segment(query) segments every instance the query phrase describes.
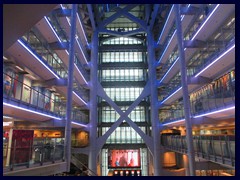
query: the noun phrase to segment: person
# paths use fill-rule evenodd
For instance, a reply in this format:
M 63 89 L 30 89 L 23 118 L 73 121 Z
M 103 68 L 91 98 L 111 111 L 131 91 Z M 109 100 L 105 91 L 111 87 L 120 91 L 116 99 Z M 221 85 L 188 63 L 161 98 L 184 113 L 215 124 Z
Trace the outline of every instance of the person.
M 118 159 L 119 158 L 116 158 L 115 164 L 116 168 L 118 166 L 120 166 Z
M 127 161 L 124 155 L 124 153 L 120 159 L 119 164 L 119 165 L 123 167 L 127 166 Z
M 130 162 L 128 165 L 129 167 L 133 167 L 134 165 L 134 159 L 132 158 L 131 157 Z

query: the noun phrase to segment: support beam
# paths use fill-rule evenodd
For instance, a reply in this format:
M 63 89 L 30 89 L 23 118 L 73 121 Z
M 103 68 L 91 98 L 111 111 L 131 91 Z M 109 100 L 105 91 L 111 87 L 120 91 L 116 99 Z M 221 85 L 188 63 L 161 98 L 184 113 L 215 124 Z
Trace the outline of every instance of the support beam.
M 141 20 L 130 13 L 128 12 L 123 11 L 122 14 L 123 15 L 132 21 L 138 24 L 140 27 L 146 31 L 147 25 L 145 21 Z
M 53 50 L 67 50 L 69 48 L 69 44 L 66 42 L 61 42 L 57 41 L 59 42 L 49 43 L 50 48 Z
M 161 154 L 160 143 L 160 130 L 158 114 L 157 101 L 157 90 L 156 81 L 157 83 L 156 74 L 155 58 L 154 51 L 154 42 L 153 35 L 149 26 L 148 25 L 147 34 L 147 45 L 149 72 L 150 93 L 151 111 L 151 120 L 152 128 L 153 146 L 153 150 L 152 154 L 153 156 L 154 176 L 158 176 L 162 175 L 162 170 L 161 163 L 162 165 L 160 154 Z
M 204 41 L 198 40 L 192 40 L 194 41 L 190 40 L 185 40 L 184 43 L 184 47 L 187 48 L 203 48 L 207 45 L 206 44 Z
M 188 7 L 181 7 L 180 12 L 182 15 L 193 15 L 197 14 L 200 9 L 197 7 L 192 6 Z
M 76 29 L 76 20 L 77 4 L 73 4 L 72 6 L 71 23 L 70 45 L 69 51 L 69 55 L 68 74 L 68 83 L 67 98 L 66 117 L 65 137 L 64 145 L 65 149 L 64 153 L 65 160 L 67 164 L 66 171 L 68 172 L 70 171 L 71 153 L 71 122 L 72 104 L 72 100 L 73 80 L 74 60 L 74 56 L 75 52 L 74 49 Z
M 135 50 L 136 51 L 144 51 L 142 52 L 146 51 L 147 47 L 146 49 L 146 46 L 140 45 L 123 45 L 125 46 L 121 45 L 101 45 L 103 46 L 99 47 L 99 51 L 103 52 L 108 51 L 106 52 L 114 51 L 118 51 L 122 50 L 131 52 Z
M 123 31 L 120 31 L 120 32 L 109 30 L 104 28 L 100 28 L 102 29 L 99 29 L 99 33 L 102 34 L 108 34 L 110 35 L 122 37 L 123 36 L 127 37 L 137 34 L 143 33 L 146 31 L 142 28 L 140 28 L 130 31 L 125 31 L 127 32 Z
M 123 15 L 124 12 L 127 12 L 137 6 L 136 4 L 134 5 L 135 4 L 131 4 L 129 5 L 128 5 L 124 8 L 123 9 L 119 8 L 118 8 L 117 12 L 108 18 L 101 22 L 101 24 L 99 24 L 99 28 L 102 28 L 109 24 L 113 21 L 119 17 Z
M 94 17 L 92 6 L 92 4 L 87 4 L 87 7 L 90 19 L 93 30 L 94 32 L 96 28 L 96 23 Z
M 188 153 L 187 152 L 188 158 L 189 170 L 190 176 L 195 176 L 195 157 L 193 144 L 192 129 L 192 120 L 190 106 L 190 102 L 188 90 L 187 81 L 187 72 L 185 59 L 185 55 L 183 43 L 183 39 L 182 26 L 180 16 L 181 18 L 180 11 L 180 6 L 179 4 L 175 4 L 174 9 L 175 7 L 175 16 L 177 33 L 178 47 L 179 51 L 180 65 L 181 78 L 182 86 L 183 97 L 184 107 L 185 120 L 186 130 L 186 137 Z
M 151 32 L 153 27 L 153 26 L 156 19 L 157 14 L 160 7 L 160 4 L 154 4 L 154 9 L 151 15 L 150 23 L 149 24 Z
M 153 146 L 152 139 L 147 135 L 133 122 L 132 121 L 128 116 L 136 106 L 140 103 L 142 99 L 149 95 L 150 93 L 149 83 L 148 83 L 140 95 L 129 107 L 125 112 L 122 111 L 110 97 L 108 97 L 106 93 L 103 89 L 99 83 L 98 88 L 98 95 L 107 101 L 110 106 L 114 108 L 114 109 L 120 116 L 119 118 L 104 135 L 98 138 L 98 146 L 99 150 L 102 148 L 107 139 L 116 128 L 121 124 L 123 120 L 126 120 L 129 125 L 140 135 L 146 144 L 149 148 L 152 153 L 153 151 Z
M 150 4 L 146 4 L 145 7 L 145 20 L 144 18 L 145 22 L 149 23 L 149 19 L 151 14 L 151 5 Z
M 89 169 L 90 169 L 95 173 L 97 174 L 97 157 L 99 153 L 97 150 L 98 150 L 97 143 L 97 124 L 98 120 L 97 101 L 97 97 L 98 81 L 97 77 L 98 69 L 98 33 L 97 29 L 93 32 L 92 41 L 91 53 L 90 72 L 90 80 L 91 78 L 90 85 L 90 118 L 89 129 L 89 133 L 90 139 L 89 137 L 90 142 L 89 149 L 89 156 L 88 163 Z
M 55 9 L 51 12 L 58 17 L 67 17 L 65 16 L 70 17 L 71 15 L 71 11 L 73 10 L 69 9 L 65 9 L 60 8 L 56 9 Z

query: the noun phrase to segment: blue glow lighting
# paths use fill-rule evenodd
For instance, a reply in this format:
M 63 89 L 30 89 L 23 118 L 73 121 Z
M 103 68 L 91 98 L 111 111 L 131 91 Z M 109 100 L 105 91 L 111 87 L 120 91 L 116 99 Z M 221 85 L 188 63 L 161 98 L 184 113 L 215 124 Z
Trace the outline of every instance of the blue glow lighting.
M 158 44 L 160 43 L 160 40 L 163 34 L 165 28 L 168 23 L 167 23 L 173 10 L 174 6 L 174 4 L 171 9 L 167 18 L 166 23 L 165 23 L 159 38 L 158 39 L 157 45 Z M 185 16 L 186 15 L 181 15 L 181 21 L 183 21 L 183 19 Z M 190 3 L 187 7 L 188 9 L 190 7 Z
M 175 64 L 176 64 L 179 59 L 179 57 L 178 57 L 169 69 L 165 74 L 161 80 L 160 80 L 159 84 L 160 84 L 171 70 Z
M 186 15 L 181 15 L 181 22 L 185 16 Z M 188 9 L 190 7 L 190 3 L 187 7 Z
M 230 110 L 235 109 L 235 106 L 233 106 L 231 107 L 219 110 L 212 112 L 207 113 L 195 116 L 193 117 L 196 118 L 209 115 L 214 114 L 221 112 L 222 112 Z
M 231 47 L 217 58 L 202 70 L 198 73 L 194 76 L 197 77 L 203 72 L 211 66 L 220 59 L 234 48 L 235 48 L 235 44 Z
M 176 32 L 176 30 L 175 30 L 172 36 L 169 41 L 167 46 L 162 54 L 161 58 L 160 58 L 158 63 L 160 63 L 160 62 L 162 58 L 165 54 L 165 53 L 168 48 L 168 47 L 170 44 Z
M 70 26 L 71 26 L 70 19 L 67 17 L 65 17 L 69 25 Z
M 172 124 L 182 122 L 186 120 L 184 119 L 180 119 L 182 120 L 177 120 L 173 122 L 169 122 L 161 124 L 164 126 Z
M 81 27 L 84 37 L 85 40 L 88 46 L 88 41 L 85 34 L 81 21 L 77 12 L 77 17 Z
M 191 40 L 194 40 L 195 38 L 204 26 L 210 18 L 214 13 L 219 6 L 219 4 L 217 4 L 217 5 L 211 13 L 204 22 L 198 30 Z
M 60 118 L 56 117 L 46 114 L 38 112 L 24 108 L 10 104 L 3 102 L 3 105 L 9 106 L 14 108 L 22 110 L 36 114 L 48 117 L 59 120 L 63 120 Z
M 233 107 L 226 108 L 212 112 L 206 113 L 192 117 L 195 118 L 196 118 L 209 115 L 214 114 L 221 112 L 227 111 L 230 110 L 235 109 L 235 106 L 231 106 Z M 172 122 L 162 123 L 163 126 L 172 124 L 177 123 L 183 121 L 185 121 L 185 119 L 180 119 L 182 120 L 177 120 Z
M 32 55 L 47 69 L 58 79 L 60 79 L 53 71 L 40 60 L 27 46 L 20 40 L 17 41 Z
M 62 9 L 64 9 L 66 8 L 61 4 L 60 5 Z
M 168 23 L 167 23 L 173 10 L 174 6 L 175 5 L 173 5 L 170 11 L 165 24 L 164 25 L 163 29 L 157 43 L 158 45 L 163 34 L 165 28 Z
M 181 87 L 178 89 L 164 100 L 160 103 L 162 104 L 175 94 L 183 88 Z
M 79 123 L 74 122 L 70 122 L 73 124 L 85 127 L 87 127 L 87 125 Z
M 87 59 L 85 56 L 85 55 L 79 43 L 77 38 L 75 38 L 78 45 L 84 57 L 84 59 L 86 63 L 87 64 L 88 64 Z
M 73 91 L 74 94 L 86 105 L 88 104 L 79 96 Z
M 57 38 L 59 42 L 63 42 L 61 40 L 53 28 L 46 16 L 44 16 L 44 18 L 53 32 Z
M 85 83 L 88 84 L 81 72 L 78 68 L 76 64 L 74 62 L 74 64 L 76 68 L 80 74 Z

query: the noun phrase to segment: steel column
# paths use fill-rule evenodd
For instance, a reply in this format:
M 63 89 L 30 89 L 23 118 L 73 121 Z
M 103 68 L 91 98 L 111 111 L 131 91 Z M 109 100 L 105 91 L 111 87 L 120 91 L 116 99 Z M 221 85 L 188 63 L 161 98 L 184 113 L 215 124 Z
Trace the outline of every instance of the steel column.
M 71 122 L 72 102 L 72 98 L 73 80 L 74 60 L 74 54 L 75 54 L 74 50 L 74 46 L 76 30 L 76 19 L 77 5 L 75 4 L 72 5 L 71 24 L 70 44 L 69 49 L 69 55 L 68 74 L 68 83 L 67 98 L 66 117 L 65 136 L 64 146 L 65 148 L 65 160 L 67 165 L 66 170 L 68 172 L 70 171 L 71 153 Z
M 97 92 L 98 86 L 97 88 L 98 81 L 97 77 L 98 63 L 98 31 L 95 30 L 93 34 L 92 41 L 91 54 L 91 58 L 90 69 L 91 67 L 90 76 L 90 121 L 89 125 L 90 141 L 90 149 L 88 162 L 89 162 L 88 166 L 93 172 L 97 174 L 97 157 L 99 152 L 97 152 L 98 147 L 96 147 L 97 143 L 97 120 L 98 116 L 97 112 Z
M 184 44 L 182 34 L 182 30 L 180 9 L 180 5 L 178 4 L 177 4 L 173 7 L 175 7 L 175 16 L 176 22 L 177 36 L 179 53 L 180 63 L 181 80 L 182 84 L 183 99 L 184 105 L 185 120 L 186 132 L 186 136 L 188 153 L 188 160 L 189 166 L 190 176 L 195 176 L 195 159 L 193 143 L 192 130 L 191 114 L 190 109 L 190 101 L 188 92 L 187 77 L 187 73 L 185 59 Z
M 157 94 L 157 90 L 156 81 L 157 83 L 156 74 L 154 50 L 154 42 L 152 34 L 150 30 L 150 27 L 148 27 L 147 32 L 147 43 L 148 61 L 149 77 L 151 97 L 151 119 L 152 127 L 153 147 L 153 156 L 154 172 L 154 176 L 160 176 L 160 174 L 162 174 L 161 162 L 160 155 L 160 128 L 158 125 L 158 114 L 157 101 L 158 99 Z

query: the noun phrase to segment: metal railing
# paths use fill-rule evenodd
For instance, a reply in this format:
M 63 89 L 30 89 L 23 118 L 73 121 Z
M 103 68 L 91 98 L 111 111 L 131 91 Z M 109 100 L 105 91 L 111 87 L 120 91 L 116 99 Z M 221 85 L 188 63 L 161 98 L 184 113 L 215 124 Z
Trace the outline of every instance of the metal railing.
M 34 108 L 36 108 L 40 110 L 44 110 L 44 111 L 53 113 L 56 117 L 65 117 L 66 113 L 66 103 L 59 101 L 61 100 L 51 98 L 51 93 L 46 93 L 44 88 L 40 87 L 31 87 L 8 74 L 7 73 L 3 73 L 4 80 L 3 81 L 3 98 L 12 99 L 10 100 L 17 101 L 15 100 L 21 101 L 23 105 L 24 104 L 30 105 Z M 80 122 L 88 123 L 89 121 L 89 115 L 85 114 L 79 110 L 73 110 L 72 113 L 72 120 Z
M 233 135 L 222 135 L 216 136 L 218 135 L 214 136 L 193 136 L 193 143 L 195 154 L 198 157 L 204 158 L 218 163 L 225 164 L 235 167 L 235 136 Z M 186 136 L 174 135 L 162 135 L 161 138 L 162 145 L 169 149 L 182 153 L 187 153 L 187 147 Z
M 10 146 L 8 142 L 4 142 L 3 151 L 3 170 L 4 172 L 11 171 L 19 169 L 34 167 L 39 166 L 46 165 L 50 163 L 54 163 L 57 161 L 64 161 L 64 138 L 48 138 L 50 139 L 44 138 L 46 139 L 34 139 L 30 140 L 22 145 L 18 145 L 22 143 L 20 143 L 15 139 L 11 144 Z
M 76 157 L 72 154 L 71 158 L 71 162 L 75 164 L 79 169 L 84 169 L 82 168 L 87 169 L 85 171 L 85 175 L 88 176 L 98 176 L 95 172 L 90 169 Z
M 55 113 L 57 115 L 58 110 L 58 106 L 63 106 L 62 102 L 57 102 L 55 105 L 55 100 L 51 98 L 50 91 L 48 94 L 44 91 L 47 90 L 40 87 L 32 87 L 28 85 L 6 73 L 3 73 L 4 80 L 3 83 L 3 97 L 9 98 L 13 100 L 19 100 L 26 104 L 31 105 L 34 107 L 38 108 Z

